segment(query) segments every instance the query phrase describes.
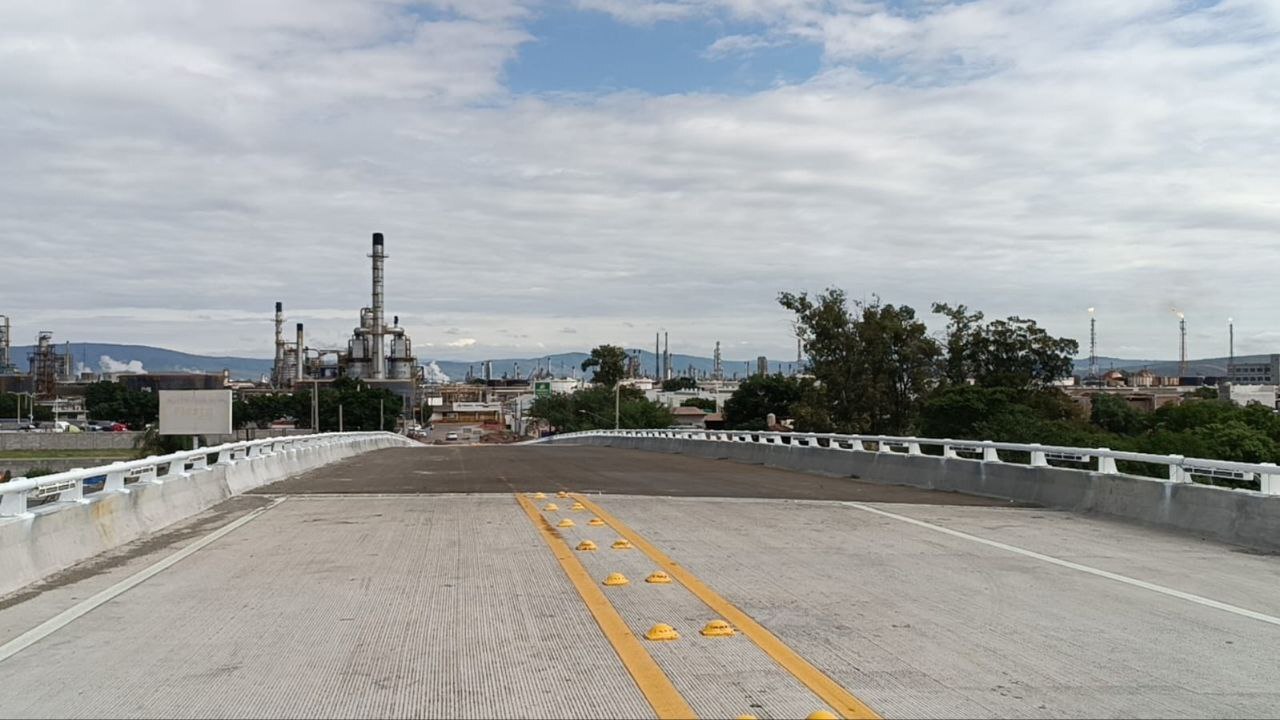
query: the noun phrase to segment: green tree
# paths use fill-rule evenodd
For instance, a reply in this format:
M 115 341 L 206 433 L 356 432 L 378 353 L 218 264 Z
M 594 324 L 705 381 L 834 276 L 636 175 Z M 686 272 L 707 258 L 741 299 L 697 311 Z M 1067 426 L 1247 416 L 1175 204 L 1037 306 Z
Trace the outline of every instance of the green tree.
M 46 406 L 36 405 L 32 409 L 32 399 L 28 396 L 11 393 L 2 393 L 0 397 L 0 419 L 11 420 L 20 419 L 24 421 L 33 417 L 36 422 L 54 420 L 53 411 Z
M 991 387 L 1032 388 L 1046 386 L 1059 379 L 1070 375 L 1073 367 L 1072 359 L 1078 351 L 1078 343 L 1073 339 L 1052 337 L 1032 320 L 1015 316 L 983 324 L 983 313 L 971 313 L 965 305 L 952 306 L 942 303 L 934 303 L 932 311 L 948 318 L 947 335 L 943 344 L 947 352 L 942 363 L 944 379 L 952 384 L 960 384 L 972 379 L 976 384 Z
M 1124 435 L 1135 435 L 1144 429 L 1146 425 L 1145 418 L 1141 412 L 1134 408 L 1122 398 L 1105 394 L 1100 394 L 1093 397 L 1090 418 L 1092 424 L 1106 431 Z
M 779 304 L 797 314 L 797 328 L 809 357 L 812 371 L 824 391 L 831 423 L 839 430 L 848 432 L 903 433 L 913 425 L 920 402 L 934 383 L 935 362 L 941 351 L 911 307 L 880 303 L 878 297 L 867 303 L 854 302 L 852 309 L 843 290 L 831 288 L 814 297 L 786 292 L 779 294 Z
M 159 413 L 159 398 L 157 393 L 138 390 L 131 390 L 121 383 L 102 381 L 87 386 L 85 390 L 85 403 L 88 416 L 90 420 L 107 420 L 125 423 L 133 430 L 142 430 L 145 426 L 157 422 Z
M 570 432 L 595 429 L 612 429 L 614 425 L 615 395 L 614 389 L 602 386 L 584 388 L 572 394 L 553 394 L 549 396 L 536 398 L 528 411 L 529 415 L 545 422 L 556 432 Z M 617 387 L 618 421 L 620 428 L 654 428 L 671 426 L 674 417 L 668 409 L 646 399 L 643 392 L 628 386 Z
M 685 376 L 681 376 L 663 381 L 661 386 L 664 391 L 672 392 L 686 390 L 696 390 L 698 386 L 697 381 L 693 378 Z
M 767 414 L 774 414 L 778 420 L 791 417 L 791 408 L 805 397 L 806 387 L 812 384 L 813 380 L 788 377 L 779 374 L 767 375 L 755 375 L 741 382 L 731 397 L 724 404 L 725 426 L 731 429 L 754 430 L 765 430 Z
M 714 399 L 708 398 L 688 398 L 681 403 L 681 407 L 696 407 L 708 413 L 712 413 L 716 411 L 716 403 Z
M 585 371 L 594 367 L 593 381 L 610 388 L 617 384 L 624 377 L 627 357 L 626 351 L 618 346 L 605 344 L 592 349 L 590 357 L 582 362 L 581 369 Z

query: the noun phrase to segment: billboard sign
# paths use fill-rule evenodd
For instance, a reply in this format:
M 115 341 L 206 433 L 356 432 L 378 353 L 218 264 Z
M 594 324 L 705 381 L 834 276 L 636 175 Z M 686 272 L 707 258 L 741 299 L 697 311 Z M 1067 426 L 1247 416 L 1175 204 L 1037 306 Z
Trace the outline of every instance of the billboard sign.
M 543 398 L 550 397 L 552 393 L 551 383 L 548 381 L 535 381 L 535 396 L 538 398 Z
M 160 390 L 159 395 L 159 434 L 164 435 L 223 435 L 232 433 L 232 392 L 228 390 Z

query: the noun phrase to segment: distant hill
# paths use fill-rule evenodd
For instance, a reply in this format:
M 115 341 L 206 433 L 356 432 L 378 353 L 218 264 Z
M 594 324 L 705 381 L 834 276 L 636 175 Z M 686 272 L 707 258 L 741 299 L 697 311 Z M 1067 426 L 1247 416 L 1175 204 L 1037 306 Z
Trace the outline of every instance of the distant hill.
M 73 343 L 69 345 L 73 359 L 78 368 L 82 364 L 89 370 L 95 372 L 133 370 L 137 372 L 219 372 L 229 370 L 233 379 L 258 380 L 263 374 L 270 375 L 273 360 L 227 356 L 208 356 L 189 354 L 151 346 L 103 343 Z M 27 367 L 27 355 L 33 350 L 33 346 L 16 346 L 11 350 L 15 364 L 24 372 Z M 62 352 L 65 346 L 59 343 L 58 350 Z
M 71 351 L 78 368 L 82 364 L 94 372 L 132 370 L 139 372 L 217 372 L 228 369 L 234 379 L 257 380 L 271 372 L 272 359 L 197 355 L 150 346 L 102 343 L 71 343 Z M 581 364 L 589 355 L 581 351 L 536 357 L 492 359 L 495 378 L 516 376 L 527 377 L 538 368 L 547 368 L 557 376 L 582 376 Z M 1098 357 L 1098 366 L 1104 372 L 1113 369 L 1133 372 L 1146 368 L 1158 375 L 1178 375 L 1177 360 L 1151 360 Z M 464 381 L 469 369 L 478 377 L 483 375 L 484 360 L 465 361 L 437 360 L 436 366 L 453 381 Z M 712 373 L 714 363 L 711 357 L 675 354 L 672 362 L 677 375 L 684 374 L 691 368 L 700 373 Z M 1188 375 L 1221 376 L 1226 374 L 1228 357 L 1189 360 Z M 725 359 L 723 364 L 726 377 L 743 377 L 756 371 L 755 359 Z M 642 372 L 653 375 L 655 368 L 655 354 L 642 348 L 639 352 Z M 21 370 L 26 370 L 26 358 L 32 346 L 15 346 L 12 351 L 15 362 Z M 795 363 L 770 359 L 769 372 L 791 373 Z M 1237 356 L 1236 363 L 1266 362 L 1268 355 Z M 1083 375 L 1088 373 L 1088 358 L 1074 360 L 1075 374 Z M 422 364 L 429 365 L 433 360 L 420 357 Z
M 1113 369 L 1131 372 L 1147 369 L 1159 376 L 1179 376 L 1179 362 L 1175 360 L 1137 360 L 1106 357 L 1098 357 L 1098 366 L 1102 373 Z M 1188 359 L 1187 376 L 1225 377 L 1230 360 L 1228 357 Z M 1268 361 L 1269 355 L 1242 355 L 1235 358 L 1236 364 L 1253 363 L 1263 363 Z M 1088 374 L 1089 366 L 1088 358 L 1074 360 L 1075 374 L 1080 375 Z

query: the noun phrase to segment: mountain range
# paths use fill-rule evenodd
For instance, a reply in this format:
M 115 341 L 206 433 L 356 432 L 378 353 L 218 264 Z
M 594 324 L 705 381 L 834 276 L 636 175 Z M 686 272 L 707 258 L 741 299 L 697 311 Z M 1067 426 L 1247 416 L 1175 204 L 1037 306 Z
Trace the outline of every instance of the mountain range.
M 236 379 L 257 380 L 270 373 L 273 361 L 268 359 L 190 354 L 152 346 L 102 343 L 70 343 L 70 350 L 77 368 L 97 372 L 220 372 L 225 369 Z M 494 378 L 526 376 L 538 368 L 547 368 L 557 376 L 582 375 L 581 364 L 589 355 L 580 351 L 536 357 L 492 359 Z M 1135 371 L 1145 368 L 1158 375 L 1178 375 L 1178 361 L 1098 357 L 1100 371 L 1116 370 Z M 464 381 L 469 371 L 478 377 L 483 375 L 484 360 L 467 361 L 435 360 L 434 367 L 453 381 Z M 1213 377 L 1226 375 L 1228 357 L 1188 360 L 1188 375 Z M 714 363 L 713 358 L 673 353 L 672 364 L 677 375 L 686 373 L 690 368 L 699 373 L 712 373 Z M 723 360 L 725 377 L 743 377 L 756 371 L 756 360 Z M 629 350 L 630 355 L 638 352 L 642 371 L 651 374 L 655 368 L 655 354 L 646 350 Z M 11 356 L 20 369 L 25 370 L 27 354 L 32 351 L 32 346 L 14 346 Z M 795 367 L 795 362 L 769 360 L 769 372 L 791 373 Z M 1268 355 L 1237 356 L 1236 363 L 1266 362 Z M 1086 358 L 1074 360 L 1075 372 L 1080 375 L 1087 374 L 1089 362 Z M 422 363 L 430 367 L 434 361 L 422 358 Z

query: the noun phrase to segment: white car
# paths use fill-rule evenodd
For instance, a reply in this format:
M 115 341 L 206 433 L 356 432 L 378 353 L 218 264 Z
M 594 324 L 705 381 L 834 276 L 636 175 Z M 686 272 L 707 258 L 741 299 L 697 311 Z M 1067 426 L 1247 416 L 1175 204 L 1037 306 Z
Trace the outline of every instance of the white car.
M 459 437 L 458 433 L 454 431 L 451 431 L 446 434 L 445 439 L 447 441 L 458 441 Z

